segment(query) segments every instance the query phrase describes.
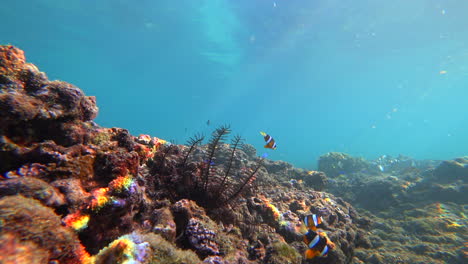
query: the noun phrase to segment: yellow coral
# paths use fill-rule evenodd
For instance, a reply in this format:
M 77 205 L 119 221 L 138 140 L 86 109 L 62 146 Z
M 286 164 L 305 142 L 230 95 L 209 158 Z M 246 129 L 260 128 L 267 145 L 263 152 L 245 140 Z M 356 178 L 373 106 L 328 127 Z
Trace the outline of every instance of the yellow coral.
M 111 189 L 117 191 L 117 192 L 121 192 L 124 190 L 128 190 L 129 188 L 133 182 L 133 178 L 131 175 L 127 175 L 125 176 L 120 176 L 112 181 L 109 186 L 110 186 Z
M 278 220 L 280 217 L 280 213 L 278 209 L 272 204 L 267 204 L 267 208 L 268 207 L 272 210 L 273 214 L 275 220 Z
M 97 263 L 108 263 L 103 261 L 107 260 L 112 257 L 116 263 L 127 264 L 131 264 L 140 263 L 141 259 L 144 258 L 145 252 L 142 256 L 142 249 L 146 247 L 148 243 L 136 244 L 131 235 L 126 235 L 117 239 L 112 242 L 106 247 L 100 250 L 100 252 L 94 257 Z
M 262 199 L 266 206 L 266 207 L 270 208 L 273 214 L 275 221 L 282 220 L 280 219 L 281 215 L 279 211 L 274 205 L 269 202 L 269 200 L 264 197 L 260 198 Z
M 127 238 L 122 238 L 115 241 L 109 246 L 113 247 L 117 247 L 122 249 L 122 253 L 127 259 L 124 263 L 128 262 L 129 260 L 133 258 L 133 253 L 135 246 L 134 242 L 131 240 Z
M 85 228 L 86 228 L 90 218 L 88 215 L 83 215 L 79 212 L 76 212 L 65 217 L 64 222 L 66 225 L 72 228 L 77 231 L 79 231 Z
M 154 145 L 156 151 L 161 145 L 164 145 L 168 143 L 166 140 L 160 139 L 156 137 L 155 138 L 154 136 L 152 141 Z
M 108 196 L 109 188 L 99 188 L 93 192 L 93 197 L 91 201 L 90 206 L 92 210 L 98 210 L 102 208 L 104 206 L 112 201 L 112 197 Z
M 447 223 L 447 227 L 450 228 L 457 228 L 462 227 L 464 226 L 454 221 L 449 221 L 451 222 Z

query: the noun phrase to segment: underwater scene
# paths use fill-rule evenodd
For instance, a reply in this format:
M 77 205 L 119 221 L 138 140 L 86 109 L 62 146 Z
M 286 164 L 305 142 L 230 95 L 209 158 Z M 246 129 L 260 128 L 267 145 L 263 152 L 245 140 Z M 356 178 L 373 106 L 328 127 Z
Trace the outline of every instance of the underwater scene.
M 468 0 L 137 0 L 0 0 L 0 244 L 0 264 L 200 264 L 414 264 L 468 264 Z

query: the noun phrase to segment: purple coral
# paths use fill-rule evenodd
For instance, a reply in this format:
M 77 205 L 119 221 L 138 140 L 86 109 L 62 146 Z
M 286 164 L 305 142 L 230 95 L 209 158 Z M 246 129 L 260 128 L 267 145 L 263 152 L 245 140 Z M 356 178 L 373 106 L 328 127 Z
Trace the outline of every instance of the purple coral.
M 189 240 L 191 245 L 201 254 L 208 255 L 219 255 L 219 248 L 215 240 L 215 236 L 216 236 L 215 232 L 206 228 L 201 224 L 199 220 L 195 218 L 191 218 L 188 223 L 185 233 Z

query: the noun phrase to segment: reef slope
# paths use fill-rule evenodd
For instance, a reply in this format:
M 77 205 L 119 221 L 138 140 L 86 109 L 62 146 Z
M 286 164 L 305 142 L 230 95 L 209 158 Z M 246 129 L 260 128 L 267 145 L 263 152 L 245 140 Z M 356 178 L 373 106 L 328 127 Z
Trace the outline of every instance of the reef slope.
M 61 81 L 51 81 L 32 64 L 26 62 L 24 52 L 12 46 L 0 46 L 0 161 L 0 219 L 1 263 L 15 263 L 15 258 L 30 263 L 302 263 L 306 245 L 302 242 L 301 221 L 306 214 L 320 212 L 325 221 L 324 229 L 336 246 L 326 257 L 313 259 L 310 263 L 349 263 L 353 258 L 354 252 L 365 240 L 365 233 L 362 229 L 369 225 L 369 221 L 359 215 L 349 203 L 328 193 L 321 192 L 326 183 L 326 175 L 318 172 L 308 173 L 283 162 L 274 162 L 257 157 L 251 145 L 233 152 L 232 145 L 217 142 L 195 146 L 174 145 L 149 135 L 132 136 L 127 130 L 119 128 L 103 128 L 93 122 L 98 112 L 95 98 L 85 95 L 79 88 Z M 210 156 L 209 166 L 203 159 L 211 149 L 217 156 Z

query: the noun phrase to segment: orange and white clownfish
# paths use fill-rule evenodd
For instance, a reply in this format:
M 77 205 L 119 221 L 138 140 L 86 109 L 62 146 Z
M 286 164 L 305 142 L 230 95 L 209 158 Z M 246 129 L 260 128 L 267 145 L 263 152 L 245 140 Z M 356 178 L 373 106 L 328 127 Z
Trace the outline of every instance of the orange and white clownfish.
M 309 230 L 304 236 L 303 240 L 309 248 L 305 251 L 305 258 L 307 259 L 311 259 L 317 257 L 326 257 L 329 251 L 329 250 L 334 248 L 334 244 L 328 239 L 327 235 L 323 232 L 316 232 L 312 230 Z
M 316 231 L 318 227 L 322 227 L 320 226 L 323 222 L 323 220 L 321 216 L 320 217 L 315 214 L 311 214 L 313 215 L 308 215 L 304 217 L 304 223 L 308 229 L 315 231 Z
M 264 132 L 261 132 L 259 133 L 263 136 L 266 143 L 265 148 L 275 149 L 277 148 L 275 140 L 269 135 Z

